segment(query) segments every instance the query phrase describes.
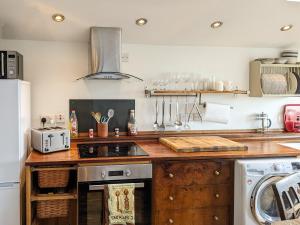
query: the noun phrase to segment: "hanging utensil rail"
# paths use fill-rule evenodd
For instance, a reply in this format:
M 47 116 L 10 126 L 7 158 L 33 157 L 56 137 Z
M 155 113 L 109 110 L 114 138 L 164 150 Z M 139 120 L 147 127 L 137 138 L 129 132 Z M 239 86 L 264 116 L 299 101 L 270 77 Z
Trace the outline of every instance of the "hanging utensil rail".
M 158 96 L 156 97 L 163 96 L 182 96 L 186 97 L 187 96 L 195 96 L 203 94 L 235 94 L 233 95 L 242 94 L 248 94 L 248 91 L 242 90 L 223 91 L 205 90 L 145 90 L 145 96 L 148 97 L 153 97 Z

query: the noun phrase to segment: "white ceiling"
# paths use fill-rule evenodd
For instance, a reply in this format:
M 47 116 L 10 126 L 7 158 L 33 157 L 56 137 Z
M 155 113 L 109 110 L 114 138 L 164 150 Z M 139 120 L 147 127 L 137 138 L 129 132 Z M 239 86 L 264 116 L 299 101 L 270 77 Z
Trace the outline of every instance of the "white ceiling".
M 281 0 L 0 0 L 0 35 L 6 39 L 17 39 L 63 41 L 73 41 L 84 42 L 88 41 L 89 27 L 94 26 L 114 26 L 123 28 L 123 42 L 130 43 L 175 45 L 243 46 L 258 47 L 273 47 L 300 46 L 300 3 Z M 50 17 L 55 13 L 63 13 L 67 19 L 62 23 L 54 23 Z M 143 27 L 135 26 L 135 20 L 140 17 L 148 18 L 148 24 Z M 212 30 L 209 25 L 216 20 L 221 20 L 225 23 L 220 29 Z M 281 32 L 280 27 L 287 24 L 293 24 L 294 28 L 287 32 Z

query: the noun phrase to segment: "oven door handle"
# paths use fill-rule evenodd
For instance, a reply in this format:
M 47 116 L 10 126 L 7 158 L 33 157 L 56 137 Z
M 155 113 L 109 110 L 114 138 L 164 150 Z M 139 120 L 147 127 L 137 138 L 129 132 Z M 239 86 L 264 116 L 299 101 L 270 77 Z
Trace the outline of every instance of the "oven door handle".
M 89 185 L 89 191 L 104 190 L 105 185 Z M 145 184 L 143 183 L 133 183 L 135 184 L 135 188 L 144 188 L 145 186 Z

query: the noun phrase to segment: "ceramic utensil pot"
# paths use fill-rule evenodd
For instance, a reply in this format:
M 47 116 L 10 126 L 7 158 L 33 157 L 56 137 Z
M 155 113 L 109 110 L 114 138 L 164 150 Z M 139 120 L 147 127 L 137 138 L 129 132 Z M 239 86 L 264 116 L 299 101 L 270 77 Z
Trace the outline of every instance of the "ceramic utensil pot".
M 98 137 L 107 138 L 108 136 L 108 124 L 106 123 L 98 123 L 97 126 L 97 131 Z

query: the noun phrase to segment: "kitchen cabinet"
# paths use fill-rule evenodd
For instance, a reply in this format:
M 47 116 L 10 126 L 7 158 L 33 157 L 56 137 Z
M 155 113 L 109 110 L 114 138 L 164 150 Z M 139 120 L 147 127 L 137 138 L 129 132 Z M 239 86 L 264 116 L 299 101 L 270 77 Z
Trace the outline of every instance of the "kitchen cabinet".
M 153 186 L 153 225 L 160 225 L 172 224 L 177 225 L 201 225 L 207 224 L 232 225 L 233 201 L 233 161 L 227 161 L 219 160 L 215 161 L 197 160 L 189 161 L 165 161 L 154 163 Z
M 26 167 L 26 225 L 77 225 L 77 166 L 68 166 L 52 165 L 54 166 Z M 57 179 L 60 179 L 58 174 L 65 174 L 66 170 L 68 172 L 67 185 L 63 188 L 58 182 L 56 187 L 55 187 Z M 46 185 L 50 186 L 41 188 L 42 183 L 39 178 L 39 173 L 45 175 Z
M 190 209 L 172 210 L 158 211 L 156 220 L 155 220 L 154 224 L 157 225 L 177 224 L 182 225 L 228 225 L 229 223 L 229 209 L 227 208 L 217 207 L 219 208 L 214 208 L 213 210 L 209 208 L 197 209 Z
M 279 145 L 274 140 L 286 141 L 299 139 L 299 134 L 283 133 L 266 135 L 246 133 L 242 133 L 232 134 L 231 130 L 229 134 L 238 139 L 244 139 L 242 143 L 248 146 L 248 151 L 242 151 L 179 153 L 169 149 L 157 141 L 154 141 L 152 136 L 147 140 L 140 141 L 129 139 L 132 141 L 136 141 L 150 156 L 126 157 L 105 157 L 97 159 L 83 158 L 79 158 L 77 144 L 83 140 L 76 139 L 71 145 L 70 151 L 64 151 L 48 154 L 41 154 L 36 151 L 32 151 L 26 162 L 27 218 L 27 225 L 77 225 L 77 200 L 81 195 L 77 188 L 77 167 L 83 165 L 104 165 L 138 163 L 153 163 L 153 175 L 152 184 L 153 188 L 152 201 L 152 225 L 161 225 L 175 224 L 184 225 L 233 225 L 233 209 L 234 199 L 233 197 L 234 181 L 233 177 L 234 159 L 245 158 L 290 157 L 295 157 L 299 155 L 299 151 Z M 65 170 L 70 170 L 69 188 L 67 192 L 59 193 L 41 193 L 38 184 L 38 171 Z M 37 212 L 37 203 L 48 199 L 66 199 L 70 202 L 68 218 L 37 219 Z M 98 199 L 92 198 L 93 201 Z

